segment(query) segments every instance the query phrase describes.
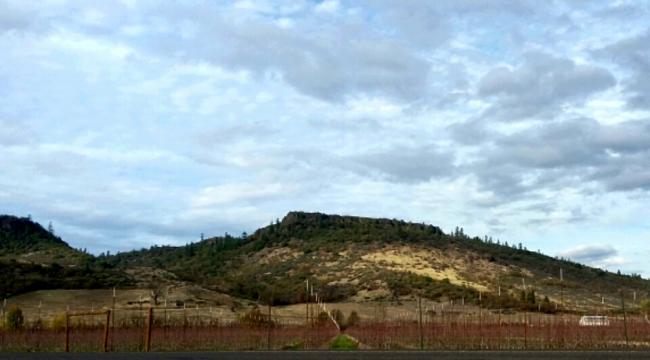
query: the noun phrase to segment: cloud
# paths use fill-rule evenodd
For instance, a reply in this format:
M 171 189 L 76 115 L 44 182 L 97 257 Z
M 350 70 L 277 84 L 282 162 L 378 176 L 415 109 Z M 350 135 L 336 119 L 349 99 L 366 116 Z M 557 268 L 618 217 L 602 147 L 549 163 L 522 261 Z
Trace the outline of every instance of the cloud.
M 0 146 L 9 146 L 29 143 L 35 140 L 34 137 L 36 136 L 33 130 L 29 126 L 29 125 L 22 121 L 4 119 L 0 119 Z
M 537 238 L 528 246 L 556 253 L 566 235 L 579 228 L 574 241 L 612 243 L 601 237 L 600 225 L 616 234 L 635 235 L 637 245 L 644 244 L 650 184 L 650 123 L 647 114 L 647 26 L 644 6 L 590 3 L 587 7 L 562 2 L 546 7 L 513 1 L 413 0 L 397 6 L 391 1 L 274 1 L 112 2 L 0 1 L 0 161 L 3 174 L 0 183 L 3 210 L 53 222 L 68 241 L 101 250 L 197 240 L 199 234 L 250 231 L 294 209 L 404 218 L 452 228 L 459 224 L 475 235 L 495 231 L 510 242 Z
M 22 30 L 30 26 L 29 16 L 26 12 L 22 11 L 16 9 L 11 7 L 9 3 L 5 1 L 0 1 L 0 34 L 4 31 L 17 30 Z
M 264 185 L 248 183 L 234 183 L 230 184 L 225 184 L 207 187 L 202 189 L 191 201 L 192 207 L 199 208 L 210 207 L 218 205 L 225 205 L 233 203 L 239 203 L 243 201 L 248 202 L 258 202 L 271 200 L 284 194 L 286 195 L 291 192 L 289 188 L 278 183 L 264 184 Z
M 134 33 L 121 39 L 130 45 L 147 52 L 188 62 L 205 61 L 221 67 L 247 71 L 259 77 L 274 76 L 288 84 L 301 93 L 330 102 L 339 102 L 359 94 L 386 96 L 409 102 L 415 101 L 427 95 L 430 66 L 427 60 L 398 38 L 386 37 L 363 22 L 334 18 L 321 22 L 308 18 L 291 20 L 292 26 L 278 26 L 277 17 L 281 11 L 271 7 L 264 11 L 250 10 L 242 14 L 240 5 L 236 12 L 212 3 L 203 3 L 199 6 L 191 7 L 179 5 L 170 5 L 154 10 L 164 21 L 165 26 L 157 31 L 148 23 L 147 31 Z M 335 11 L 337 2 L 327 1 L 316 5 L 318 11 Z M 189 26 L 194 30 L 184 36 L 182 29 Z
M 507 135 L 492 132 L 487 139 L 490 145 L 484 145 L 475 155 L 475 159 L 461 168 L 477 176 L 481 187 L 511 201 L 528 193 L 549 189 L 580 188 L 589 183 L 593 182 L 610 191 L 621 191 L 650 188 L 649 176 L 647 171 L 650 148 L 650 120 L 630 121 L 606 126 L 590 118 L 576 118 L 568 120 L 539 123 Z M 458 135 L 469 130 L 452 129 Z
M 324 0 L 319 3 L 314 7 L 314 11 L 318 13 L 333 13 L 339 10 L 340 4 L 338 0 Z
M 446 177 L 452 177 L 454 172 L 453 157 L 451 153 L 439 150 L 432 146 L 412 147 L 398 146 L 386 151 L 368 153 L 352 157 L 351 160 L 362 166 L 358 170 L 376 172 L 386 177 L 391 181 L 412 183 L 417 182 L 425 182 L 433 178 Z
M 574 261 L 590 265 L 601 267 L 608 267 L 625 264 L 625 259 L 620 256 L 619 251 L 614 248 L 610 245 L 595 244 L 593 245 L 582 245 L 560 252 L 558 255 L 562 257 L 568 258 Z
M 613 43 L 601 48 L 594 50 L 594 54 L 618 64 L 626 69 L 628 74 L 624 81 L 622 82 L 627 99 L 627 103 L 630 108 L 646 109 L 650 109 L 650 50 L 647 45 L 650 41 L 650 30 L 647 30 L 642 33 Z
M 616 81 L 612 74 L 605 68 L 589 65 L 577 64 L 570 59 L 558 57 L 539 52 L 529 52 L 523 55 L 524 61 L 520 66 L 514 69 L 507 67 L 495 67 L 482 77 L 478 85 L 478 95 L 494 102 L 482 115 L 498 121 L 514 121 L 532 118 L 551 118 L 561 111 L 563 106 L 579 103 L 585 100 L 591 95 L 615 85 Z

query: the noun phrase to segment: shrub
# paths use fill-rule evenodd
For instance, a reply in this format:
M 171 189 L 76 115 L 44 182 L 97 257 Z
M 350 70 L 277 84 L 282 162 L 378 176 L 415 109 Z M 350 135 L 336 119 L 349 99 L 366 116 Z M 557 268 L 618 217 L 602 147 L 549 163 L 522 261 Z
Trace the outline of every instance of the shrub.
M 61 330 L 65 328 L 66 320 L 66 316 L 65 314 L 61 314 L 56 316 L 51 320 L 51 328 L 54 330 Z
M 352 311 L 349 315 L 346 324 L 349 327 L 355 326 L 355 325 L 359 324 L 360 320 L 360 318 L 357 312 L 355 311 Z
M 641 310 L 642 311 L 646 314 L 648 314 L 650 311 L 650 299 L 647 299 L 640 302 L 639 306 Z
M 354 350 L 358 349 L 358 343 L 357 343 L 348 336 L 342 334 L 340 335 L 339 335 L 334 339 L 330 345 L 330 349 L 337 350 Z
M 17 330 L 23 328 L 24 322 L 24 318 L 22 310 L 17 306 L 12 306 L 7 310 L 6 317 L 6 324 L 8 330 Z
M 323 326 L 329 322 L 330 320 L 328 313 L 324 311 L 322 311 L 318 314 L 317 319 L 317 325 L 319 326 Z
M 272 326 L 273 322 L 269 319 L 268 315 L 264 314 L 259 308 L 255 307 L 242 315 L 239 318 L 240 323 L 255 327 L 266 327 L 270 325 Z
M 331 315 L 334 319 L 339 325 L 344 325 L 345 318 L 343 312 L 338 309 L 334 309 L 331 311 Z

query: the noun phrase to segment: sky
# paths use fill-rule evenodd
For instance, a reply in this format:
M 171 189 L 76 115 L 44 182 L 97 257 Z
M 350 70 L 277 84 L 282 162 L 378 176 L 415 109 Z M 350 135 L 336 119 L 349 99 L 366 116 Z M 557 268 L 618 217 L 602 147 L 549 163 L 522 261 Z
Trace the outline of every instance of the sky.
M 650 277 L 650 48 L 650 1 L 415 1 L 303 1 L 132 1 L 0 0 L 0 212 L 52 223 L 56 233 L 73 246 L 95 253 L 123 251 L 159 244 L 180 245 L 210 236 L 254 231 L 293 210 L 401 219 L 440 226 L 446 233 L 460 225 L 468 235 L 489 236 L 606 269 Z

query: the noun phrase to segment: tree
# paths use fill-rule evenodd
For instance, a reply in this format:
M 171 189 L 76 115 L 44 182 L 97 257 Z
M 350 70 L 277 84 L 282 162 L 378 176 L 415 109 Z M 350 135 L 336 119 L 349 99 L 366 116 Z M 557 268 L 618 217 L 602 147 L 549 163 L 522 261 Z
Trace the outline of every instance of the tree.
M 53 235 L 55 234 L 52 222 L 50 221 L 48 224 L 48 229 L 47 229 L 49 233 Z
M 534 289 L 527 294 L 527 302 L 531 304 L 535 304 L 536 302 L 536 295 Z
M 158 305 L 158 302 L 160 298 L 164 295 L 165 289 L 164 285 L 162 283 L 158 282 L 152 282 L 150 285 L 150 291 L 151 299 L 153 300 L 154 304 L 154 305 Z
M 10 330 L 17 330 L 22 328 L 24 324 L 24 318 L 22 310 L 17 306 L 13 305 L 7 310 L 6 319 L 7 328 Z

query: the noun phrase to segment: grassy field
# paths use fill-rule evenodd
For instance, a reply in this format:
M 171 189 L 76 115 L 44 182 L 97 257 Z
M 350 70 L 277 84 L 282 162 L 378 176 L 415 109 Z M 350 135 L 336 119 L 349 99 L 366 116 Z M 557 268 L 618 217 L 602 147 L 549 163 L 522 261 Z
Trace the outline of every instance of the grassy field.
M 8 305 L 16 305 L 23 309 L 27 323 L 40 319 L 47 323 L 68 310 L 81 311 L 107 309 L 113 306 L 113 290 L 45 290 L 32 292 L 8 299 Z M 230 298 L 225 295 L 189 287 L 179 287 L 172 290 L 167 305 L 169 317 L 177 319 L 182 316 L 188 316 L 192 318 L 203 318 L 207 323 L 212 319 L 219 319 L 226 322 L 233 321 L 252 307 L 256 306 L 255 302 Z M 329 310 L 338 309 L 346 316 L 354 311 L 364 321 L 398 321 L 406 319 L 416 319 L 418 310 L 416 301 L 409 299 L 387 302 L 373 301 L 354 301 L 324 304 Z M 145 309 L 152 305 L 150 289 L 130 289 L 126 290 L 116 289 L 115 306 L 118 311 L 116 317 L 125 317 L 126 311 Z M 306 321 L 306 304 L 295 304 L 284 306 L 273 306 L 272 313 L 283 318 L 285 322 L 300 325 Z M 439 312 L 444 311 L 461 312 L 469 314 L 479 314 L 479 307 L 463 304 L 457 301 L 453 306 L 450 302 L 443 303 L 423 300 L 423 312 Z M 310 316 L 319 311 L 313 303 L 309 308 Z M 161 299 L 156 307 L 164 307 L 165 301 Z

